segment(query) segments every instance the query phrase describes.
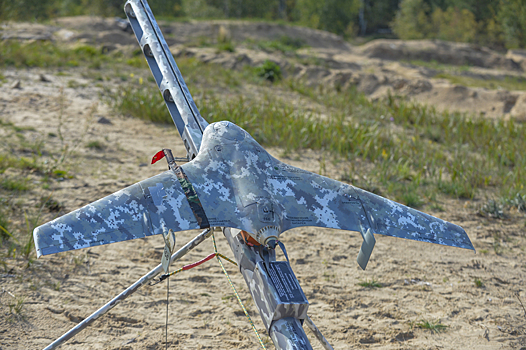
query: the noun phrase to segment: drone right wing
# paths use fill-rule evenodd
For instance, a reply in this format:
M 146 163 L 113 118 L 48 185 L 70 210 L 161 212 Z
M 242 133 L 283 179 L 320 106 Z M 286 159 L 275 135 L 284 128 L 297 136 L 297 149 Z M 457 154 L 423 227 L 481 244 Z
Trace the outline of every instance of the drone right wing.
M 378 234 L 426 242 L 474 250 L 472 243 L 464 230 L 459 226 L 358 188 L 329 178 L 287 165 L 276 160 L 280 165 L 280 176 L 269 180 L 275 199 L 285 207 L 287 215 L 285 222 L 285 229 L 304 226 L 315 226 L 356 231 L 364 233 L 368 230 Z
M 168 230 L 179 231 L 201 228 L 191 208 L 181 185 L 172 171 L 167 171 L 158 175 L 142 181 L 112 194 L 36 228 L 33 234 L 38 257 L 59 252 L 95 246 L 139 238 L 161 233 Z

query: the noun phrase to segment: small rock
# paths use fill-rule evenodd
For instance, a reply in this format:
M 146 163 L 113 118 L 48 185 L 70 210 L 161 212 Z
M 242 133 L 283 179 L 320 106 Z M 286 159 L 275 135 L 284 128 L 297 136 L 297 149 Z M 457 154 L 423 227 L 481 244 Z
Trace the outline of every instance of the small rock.
M 67 311 L 64 314 L 69 320 L 75 323 L 79 323 L 85 319 L 83 318 L 72 314 Z
M 396 340 L 401 342 L 409 340 L 414 338 L 414 334 L 411 332 L 400 332 L 399 334 L 395 336 L 395 338 Z
M 369 336 L 364 338 L 363 338 L 359 340 L 359 343 L 364 344 L 373 344 L 377 342 L 378 342 L 377 339 L 374 338 L 374 336 Z
M 14 89 L 21 89 L 21 81 L 19 80 L 17 80 L 12 86 L 11 88 Z
M 52 81 L 43 74 L 41 74 L 40 73 L 39 78 L 41 82 L 44 82 L 47 83 Z
M 121 345 L 124 346 L 132 343 L 136 341 L 136 338 L 133 338 L 122 342 Z M 131 350 L 131 347 L 130 348 Z
M 46 309 L 55 314 L 60 314 L 64 312 L 64 309 L 55 309 L 50 307 L 46 307 Z
M 104 117 L 100 117 L 97 122 L 101 124 L 105 124 L 112 125 L 113 123 L 108 119 Z

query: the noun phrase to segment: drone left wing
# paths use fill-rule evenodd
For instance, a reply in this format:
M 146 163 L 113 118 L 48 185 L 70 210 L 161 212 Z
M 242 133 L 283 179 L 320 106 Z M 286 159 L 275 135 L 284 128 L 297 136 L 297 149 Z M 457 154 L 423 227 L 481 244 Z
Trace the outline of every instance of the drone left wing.
M 139 238 L 161 233 L 168 230 L 179 231 L 200 228 L 183 190 L 175 174 L 171 171 L 167 171 L 158 175 L 142 181 L 74 211 L 36 228 L 33 234 L 38 257 L 59 252 L 96 246 Z

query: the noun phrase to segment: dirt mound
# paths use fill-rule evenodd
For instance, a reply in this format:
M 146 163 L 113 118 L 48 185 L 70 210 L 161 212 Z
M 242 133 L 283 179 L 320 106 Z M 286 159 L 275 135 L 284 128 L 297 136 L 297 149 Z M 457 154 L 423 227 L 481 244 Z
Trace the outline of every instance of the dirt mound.
M 526 90 L 526 51 L 510 50 L 505 56 L 489 49 L 469 44 L 422 40 L 418 41 L 376 40 L 360 47 L 354 47 L 338 36 L 327 32 L 296 26 L 259 22 L 218 20 L 214 21 L 159 22 L 167 42 L 175 56 L 192 56 L 203 62 L 218 64 L 230 69 L 239 69 L 246 65 L 256 67 L 268 59 L 279 65 L 285 77 L 291 76 L 304 81 L 308 85 L 334 86 L 338 88 L 355 87 L 373 99 L 393 94 L 408 96 L 419 102 L 432 105 L 440 110 L 459 111 L 484 115 L 491 118 L 512 117 L 522 120 L 526 120 L 526 94 L 522 90 Z M 69 44 L 84 43 L 100 47 L 107 53 L 117 49 L 125 51 L 137 48 L 136 39 L 122 19 L 85 16 L 57 18 L 52 25 L 21 23 L 10 23 L 3 26 L 1 33 L 3 38 L 14 38 L 26 40 L 52 40 Z M 285 36 L 306 46 L 294 51 L 282 52 L 278 49 L 264 48 L 263 41 L 279 40 Z M 216 45 L 219 37 L 225 35 L 233 41 L 233 52 L 222 50 Z M 514 82 L 501 89 L 501 82 Z M 442 63 L 433 66 L 418 61 Z M 470 87 L 461 86 L 464 82 L 471 83 Z
M 410 41 L 379 39 L 371 42 L 360 48 L 361 53 L 368 57 L 389 60 L 411 60 L 434 61 L 440 63 L 460 66 L 465 65 L 487 68 L 493 68 L 511 70 L 522 70 L 521 66 L 515 61 L 487 48 L 465 43 L 456 43 L 437 40 L 420 40 Z
M 350 45 L 337 35 L 323 31 L 303 27 L 261 22 L 257 22 L 216 20 L 218 21 L 200 21 L 172 22 L 158 21 L 166 40 L 169 45 L 190 43 L 203 38 L 215 40 L 219 34 L 220 28 L 226 30 L 231 39 L 236 42 L 242 42 L 248 39 L 255 40 L 275 40 L 285 37 L 297 40 L 305 45 L 316 48 L 334 48 L 348 50 Z M 54 22 L 57 26 L 84 33 L 84 37 L 89 34 L 91 39 L 97 37 L 92 33 L 110 32 L 123 32 L 122 26 L 113 18 L 106 18 L 87 16 L 57 18 Z M 127 44 L 117 41 L 112 44 Z M 129 32 L 134 41 L 133 33 Z
M 94 31 L 99 32 L 113 30 L 121 30 L 114 18 L 107 18 L 92 16 L 76 16 L 74 17 L 63 17 L 55 19 L 53 23 L 58 26 L 72 30 L 75 30 L 81 32 L 89 32 Z
M 27 23 L 10 22 L 2 24 L 0 28 L 0 36 L 1 40 L 53 40 L 53 33 L 59 30 L 59 28 L 52 26 L 48 26 L 36 23 Z

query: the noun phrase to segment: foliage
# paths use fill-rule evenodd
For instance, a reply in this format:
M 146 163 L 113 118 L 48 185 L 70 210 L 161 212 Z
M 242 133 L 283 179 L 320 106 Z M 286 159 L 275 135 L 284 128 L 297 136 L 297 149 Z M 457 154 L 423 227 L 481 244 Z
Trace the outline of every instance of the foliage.
M 290 36 L 282 36 L 277 40 L 263 40 L 256 42 L 247 39 L 247 43 L 252 45 L 258 48 L 263 50 L 272 52 L 273 51 L 279 51 L 283 53 L 290 53 L 295 51 L 305 46 L 304 40 L 288 37 Z
M 77 66 L 81 63 L 90 63 L 96 60 L 105 60 L 109 59 L 97 49 L 91 46 L 86 45 L 71 49 L 64 49 L 57 46 L 50 42 L 37 41 L 25 43 L 13 40 L 3 41 L 0 47 L 0 66 L 14 66 L 18 68 L 25 67 L 59 67 L 68 66 L 73 67 Z
M 391 28 L 401 39 L 438 39 L 471 42 L 501 49 L 505 46 L 511 48 L 526 47 L 526 0 L 345 0 L 271 0 L 267 1 L 251 0 L 242 1 L 234 0 L 149 0 L 152 11 L 164 18 L 249 18 L 284 21 L 330 31 L 347 37 L 359 34 L 374 37 L 389 36 Z M 124 17 L 121 0 L 16 0 L 18 1 L 0 1 L 0 20 L 36 20 L 40 21 L 59 16 L 86 15 L 115 16 Z
M 266 60 L 263 64 L 256 68 L 256 74 L 260 77 L 271 82 L 274 82 L 280 80 L 282 76 L 281 70 L 280 66 L 276 63 L 272 61 L 268 60 Z
M 441 324 L 440 321 L 432 321 L 422 320 L 414 325 L 418 327 L 424 329 L 432 331 L 430 332 L 437 333 L 442 332 L 446 330 L 448 326 Z
M 239 97 L 217 98 L 211 90 L 195 90 L 197 86 L 219 86 L 236 92 L 240 80 L 254 84 L 261 84 L 246 72 L 226 70 L 218 66 L 199 63 L 192 59 L 181 59 L 178 63 L 189 85 L 194 87 L 193 93 L 201 113 L 209 122 L 230 120 L 244 128 L 262 144 L 281 147 L 288 152 L 307 148 L 329 152 L 332 158 L 354 159 L 349 166 L 349 177 L 356 185 L 382 192 L 410 206 L 417 207 L 433 200 L 438 192 L 457 198 L 474 198 L 478 189 L 491 188 L 501 191 L 500 196 L 510 198 L 525 191 L 526 179 L 523 173 L 526 166 L 526 157 L 523 151 L 526 147 L 526 125 L 510 120 L 494 120 L 457 113 L 442 112 L 393 96 L 372 102 L 354 89 L 338 91 L 331 88 L 313 88 L 294 80 L 275 81 L 276 88 L 300 94 L 310 103 L 318 104 L 331 111 L 323 117 L 317 110 L 304 110 L 286 101 L 281 101 L 262 95 L 255 99 Z M 173 123 L 153 82 L 151 87 L 132 84 L 127 88 L 107 93 L 114 108 L 120 113 L 157 122 Z M 367 179 L 361 179 L 360 169 L 355 167 L 356 159 L 367 160 L 371 167 L 365 172 Z
M 45 20 L 49 18 L 60 16 L 91 15 L 106 16 L 124 16 L 123 7 L 124 2 L 120 0 L 18 0 L 14 1 L 0 1 L 0 20 Z M 149 3 L 152 11 L 169 16 L 182 16 L 182 5 L 181 0 L 150 0 Z
M 430 6 L 423 0 L 401 0 L 400 9 L 397 13 L 394 21 L 392 25 L 393 31 L 402 39 L 406 40 L 427 38 L 431 34 L 432 28 L 428 16 L 430 12 Z
M 470 42 L 474 41 L 476 34 L 477 23 L 476 23 L 474 14 L 465 8 L 461 10 L 456 7 L 448 7 L 446 11 L 442 11 L 439 7 L 431 14 L 433 28 L 432 30 L 436 35 L 437 39 L 460 42 Z
M 526 47 L 526 0 L 501 0 L 500 5 L 500 10 L 498 15 L 498 19 L 501 24 L 503 29 L 506 46 L 510 48 Z
M 522 195 L 519 193 L 517 193 L 513 198 L 507 201 L 511 206 L 517 208 L 517 211 L 526 213 L 526 195 Z
M 503 205 L 492 199 L 490 200 L 489 200 L 481 207 L 479 211 L 480 215 L 485 216 L 487 216 L 493 218 L 501 219 L 505 217 L 504 213 L 504 209 Z
M 502 48 L 505 44 L 510 47 L 524 46 L 524 25 L 526 17 L 522 17 L 521 11 L 524 7 L 524 0 L 503 0 L 501 7 L 497 1 L 483 0 L 400 0 L 400 8 L 392 24 L 393 31 L 402 39 L 438 39 L 465 42 L 472 42 L 497 48 Z
M 456 74 L 444 73 L 440 73 L 435 76 L 435 78 L 441 78 L 449 80 L 453 84 L 471 87 L 480 87 L 488 89 L 522 90 L 526 90 L 526 79 L 522 77 L 514 76 L 506 76 L 503 78 L 483 79 Z
M 357 284 L 360 286 L 371 289 L 377 288 L 381 288 L 383 287 L 382 284 L 373 278 L 370 281 L 368 280 L 363 281 Z

